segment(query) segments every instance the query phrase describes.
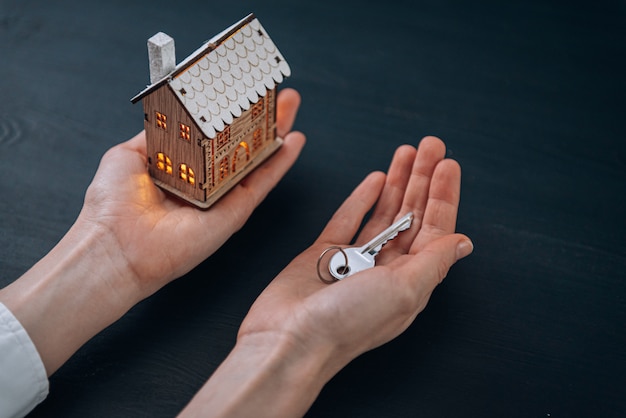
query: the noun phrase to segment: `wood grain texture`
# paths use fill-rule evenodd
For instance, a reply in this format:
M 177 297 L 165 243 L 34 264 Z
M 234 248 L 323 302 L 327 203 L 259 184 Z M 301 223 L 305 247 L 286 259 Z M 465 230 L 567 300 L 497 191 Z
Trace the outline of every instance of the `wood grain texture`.
M 161 29 L 176 39 L 177 55 L 185 56 L 197 48 L 202 40 L 253 10 L 289 61 L 293 74 L 283 85 L 299 89 L 304 101 L 295 126 L 307 134 L 308 143 L 298 162 L 247 223 L 221 250 L 186 276 L 137 306 L 124 318 L 88 343 L 51 380 L 51 396 L 32 413 L 32 417 L 173 417 L 206 380 L 232 347 L 238 327 L 255 297 L 290 260 L 313 241 L 334 210 L 368 171 L 385 170 L 396 147 L 430 134 L 441 136 L 464 170 L 458 229 L 474 239 L 476 253 L 455 266 L 414 324 L 396 340 L 357 359 L 329 383 L 307 415 L 311 417 L 440 417 L 445 416 L 570 417 L 587 416 L 622 417 L 626 411 L 626 255 L 624 209 L 626 205 L 626 126 L 623 121 L 626 86 L 626 6 L 621 2 L 494 1 L 340 2 L 258 2 L 254 4 L 190 2 L 98 2 L 5 0 L 0 8 L 0 217 L 0 286 L 11 282 L 51 248 L 69 227 L 79 211 L 84 193 L 104 150 L 142 130 L 143 110 L 127 101 L 147 79 L 145 39 Z
M 276 140 L 274 111 L 277 85 L 290 75 L 290 68 L 258 20 L 251 14 L 242 20 L 216 35 L 193 53 L 176 64 L 173 38 L 160 32 L 148 40 L 148 50 L 151 85 L 131 99 L 131 103 L 143 102 L 149 173 L 156 184 L 167 191 L 203 209 L 208 208 L 280 147 L 282 140 Z

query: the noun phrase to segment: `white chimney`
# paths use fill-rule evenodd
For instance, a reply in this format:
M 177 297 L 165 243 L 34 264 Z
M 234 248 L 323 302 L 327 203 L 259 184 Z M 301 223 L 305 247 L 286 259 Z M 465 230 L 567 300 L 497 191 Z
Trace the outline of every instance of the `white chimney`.
M 150 83 L 152 84 L 160 80 L 174 70 L 176 64 L 174 39 L 161 31 L 150 38 L 147 43 L 149 60 L 150 74 Z

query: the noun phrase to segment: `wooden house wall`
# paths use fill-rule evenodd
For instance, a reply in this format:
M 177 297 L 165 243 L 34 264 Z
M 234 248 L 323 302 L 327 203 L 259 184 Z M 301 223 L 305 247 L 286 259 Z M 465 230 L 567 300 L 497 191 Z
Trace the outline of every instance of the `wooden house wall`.
M 267 113 L 266 121 L 267 119 L 266 133 L 267 137 L 266 138 L 267 141 L 272 141 L 277 137 L 276 130 L 276 101 L 277 89 L 275 88 L 268 91 L 266 105 L 266 115 Z
M 230 186 L 233 181 L 239 181 L 243 173 L 254 159 L 275 137 L 276 105 L 275 107 L 276 89 L 269 90 L 260 107 L 253 104 L 227 128 L 230 132 L 228 141 L 220 141 L 219 136 L 214 138 L 206 138 L 168 86 L 164 85 L 147 96 L 143 99 L 145 118 L 144 125 L 148 139 L 149 174 L 156 180 L 180 195 L 189 196 L 198 201 L 205 202 L 222 188 Z M 172 174 L 157 169 L 157 153 L 164 153 L 172 161 Z M 184 163 L 195 172 L 195 184 L 190 184 L 179 177 L 179 166 Z M 180 138 L 179 123 L 189 127 L 190 141 Z M 166 116 L 166 128 L 158 127 L 157 122 L 157 112 Z M 255 140 L 255 132 L 260 139 Z
M 261 111 L 254 117 L 254 104 L 239 117 L 234 119 L 233 123 L 229 126 L 230 134 L 230 139 L 227 143 L 221 144 L 218 138 L 214 138 L 211 145 L 207 145 L 206 149 L 213 152 L 212 159 L 207 159 L 206 170 L 206 178 L 210 180 L 211 186 L 207 188 L 208 196 L 219 189 L 223 184 L 228 183 L 231 178 L 245 169 L 248 164 L 275 138 L 275 102 L 276 91 L 272 88 L 263 99 Z M 224 160 L 228 162 L 228 175 L 223 177 L 220 170 Z M 258 142 L 254 142 L 254 134 L 258 129 L 262 139 Z
M 171 91 L 169 86 L 165 85 L 147 96 L 143 99 L 145 118 L 144 123 L 147 137 L 151 139 L 147 142 L 147 148 L 149 160 L 149 171 L 152 177 L 200 201 L 205 201 L 206 195 L 204 188 L 205 176 L 204 157 L 200 143 L 204 137 L 202 133 Z M 172 174 L 156 169 L 157 155 L 160 151 L 172 160 Z M 181 164 L 185 164 L 194 171 L 195 179 L 195 185 L 180 179 L 179 170 Z M 157 126 L 157 120 L 156 111 L 166 116 L 167 128 L 163 129 Z M 180 137 L 180 123 L 190 128 L 190 141 Z

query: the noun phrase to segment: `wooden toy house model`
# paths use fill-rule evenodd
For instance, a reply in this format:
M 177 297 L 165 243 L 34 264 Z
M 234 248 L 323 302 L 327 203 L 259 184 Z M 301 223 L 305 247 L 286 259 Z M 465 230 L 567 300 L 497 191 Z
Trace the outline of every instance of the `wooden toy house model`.
M 256 17 L 252 14 L 211 39 L 176 66 L 173 39 L 160 32 L 148 40 L 150 67 L 150 86 L 130 100 L 135 103 L 142 99 L 144 110 L 144 125 L 147 139 L 148 171 L 157 185 L 201 208 L 207 208 L 270 155 L 283 143 L 275 134 L 277 85 L 290 75 L 290 68 Z

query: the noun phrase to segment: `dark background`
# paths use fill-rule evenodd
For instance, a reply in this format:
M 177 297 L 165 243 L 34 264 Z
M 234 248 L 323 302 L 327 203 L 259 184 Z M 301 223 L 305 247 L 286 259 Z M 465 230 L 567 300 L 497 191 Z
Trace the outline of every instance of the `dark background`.
M 307 415 L 314 417 L 484 417 L 617 417 L 626 415 L 626 225 L 626 123 L 626 1 L 483 1 L 439 0 L 400 2 L 331 1 L 63 1 L 0 0 L 0 286 L 15 280 L 59 240 L 77 216 L 85 191 L 104 151 L 143 129 L 142 108 L 128 101 L 148 83 L 146 39 L 161 30 L 175 38 L 178 62 L 211 36 L 253 11 L 291 65 L 293 75 L 282 85 L 297 88 L 304 98 L 296 126 L 309 140 L 298 162 L 247 223 L 222 249 L 187 275 L 131 310 L 124 318 L 94 338 L 51 378 L 50 397 L 31 414 L 36 417 L 169 417 L 179 412 L 232 348 L 239 324 L 256 296 L 293 257 L 310 245 L 339 204 L 368 172 L 386 169 L 395 148 L 430 134 L 442 137 L 464 170 L 458 229 L 474 239 L 475 253 L 454 267 L 425 310 L 402 337 L 355 360 L 327 385 Z

